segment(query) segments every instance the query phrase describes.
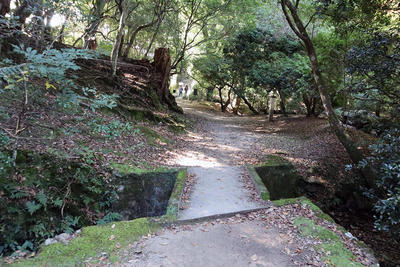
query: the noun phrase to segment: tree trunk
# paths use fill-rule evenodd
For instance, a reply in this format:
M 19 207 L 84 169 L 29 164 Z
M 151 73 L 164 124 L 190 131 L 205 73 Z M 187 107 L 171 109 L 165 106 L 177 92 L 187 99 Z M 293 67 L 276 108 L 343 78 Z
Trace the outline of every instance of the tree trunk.
M 375 111 L 375 115 L 378 117 L 380 117 L 381 113 L 382 105 L 380 101 L 379 100 L 376 104 Z
M 70 17 L 70 13 L 68 13 L 62 26 L 59 33 L 58 32 L 58 36 L 57 38 L 60 43 L 64 43 L 64 34 L 65 28 Z
M 5 16 L 9 11 L 10 13 L 10 2 L 12 1 L 8 0 L 0 0 L 0 15 Z
M 160 20 L 157 24 L 156 30 L 155 31 L 152 36 L 152 38 L 146 51 L 144 57 L 147 58 L 149 51 L 150 53 L 151 47 L 152 47 L 158 33 L 159 29 L 161 25 L 161 21 Z
M 269 122 L 273 122 L 273 117 L 275 105 L 276 98 L 275 96 L 271 96 L 270 99 L 269 114 Z
M 307 117 L 310 117 L 312 113 L 312 102 L 311 104 L 312 100 L 307 96 L 309 95 L 304 94 L 302 95 L 303 101 L 304 105 L 305 104 L 307 112 Z
M 259 115 L 259 113 L 252 105 L 244 96 L 241 96 L 241 98 L 253 113 L 253 114 L 258 115 Z
M 207 90 L 206 99 L 208 101 L 212 101 L 213 91 L 214 93 L 214 86 L 213 88 L 212 86 L 205 89 Z
M 226 105 L 225 107 L 224 102 L 222 94 L 222 89 L 221 87 L 217 87 L 217 88 L 219 95 L 219 100 L 221 107 L 221 112 L 225 112 L 226 110 Z
M 321 112 L 318 112 L 317 114 L 316 110 L 318 103 L 318 98 L 316 97 L 312 97 L 311 113 L 313 116 L 318 117 Z
M 85 33 L 83 39 L 84 44 L 83 45 L 84 48 L 87 49 L 89 44 L 89 40 L 93 37 L 94 37 L 102 20 L 102 17 L 103 11 L 107 2 L 107 0 L 96 0 L 94 3 L 94 7 L 89 14 L 89 18 L 91 18 L 91 20 L 87 26 L 85 30 Z
M 123 56 L 125 58 L 127 58 L 132 47 L 136 38 L 137 34 L 142 30 L 148 27 L 151 27 L 155 22 L 156 21 L 149 22 L 151 23 L 141 25 L 138 27 L 133 31 L 128 43 L 124 51 Z
M 241 102 L 241 97 L 239 96 L 237 96 L 236 99 L 235 107 L 233 108 L 233 112 L 236 116 L 237 115 L 239 114 L 239 110 L 238 112 Z
M 282 90 L 277 90 L 280 98 L 280 108 L 282 112 L 285 117 L 288 117 L 286 110 L 285 102 L 285 98 L 281 91 Z
M 287 0 L 281 0 L 281 6 L 287 21 L 292 29 L 295 33 L 303 42 L 305 46 L 310 62 L 313 77 L 321 98 L 325 111 L 327 114 L 330 125 L 333 131 L 336 135 L 347 151 L 349 155 L 353 162 L 357 163 L 363 158 L 361 153 L 356 147 L 352 141 L 346 136 L 342 127 L 338 119 L 333 110 L 330 99 L 328 93 L 325 88 L 322 84 L 320 71 L 317 56 L 312 42 L 297 12 L 297 5 L 293 5 L 291 1 Z
M 117 69 L 119 50 L 121 44 L 123 33 L 123 31 L 125 24 L 126 19 L 129 12 L 129 4 L 128 0 L 125 0 L 122 4 L 123 6 L 118 29 L 117 35 L 112 49 L 111 56 L 112 72 L 112 76 L 115 77 Z
M 24 0 L 15 10 L 13 15 L 16 17 L 18 17 L 18 21 L 21 25 L 21 26 L 25 24 L 25 20 L 31 15 L 34 9 L 34 6 L 35 2 L 31 0 Z

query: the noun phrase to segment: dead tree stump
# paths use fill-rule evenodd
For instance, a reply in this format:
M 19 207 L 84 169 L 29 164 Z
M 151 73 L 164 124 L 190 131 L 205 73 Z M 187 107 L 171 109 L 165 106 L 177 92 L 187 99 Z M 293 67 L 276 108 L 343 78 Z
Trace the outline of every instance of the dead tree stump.
M 155 72 L 152 80 L 156 83 L 155 86 L 157 95 L 161 103 L 164 103 L 168 105 L 170 109 L 180 113 L 183 111 L 177 105 L 175 99 L 170 92 L 169 87 L 170 83 L 171 63 L 171 59 L 168 48 L 156 48 L 154 56 L 154 66 Z

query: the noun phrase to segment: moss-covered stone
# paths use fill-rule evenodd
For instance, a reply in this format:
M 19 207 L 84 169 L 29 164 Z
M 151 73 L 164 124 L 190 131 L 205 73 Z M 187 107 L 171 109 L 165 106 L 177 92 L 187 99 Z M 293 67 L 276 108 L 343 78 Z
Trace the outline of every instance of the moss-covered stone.
M 180 203 L 182 194 L 187 176 L 187 170 L 185 169 L 180 169 L 178 172 L 177 179 L 176 177 L 174 188 L 169 199 L 167 210 L 166 214 L 163 219 L 168 222 L 172 222 L 176 220 L 177 219 L 180 206 Z
M 359 263 L 355 261 L 356 257 L 351 251 L 346 248 L 339 237 L 332 231 L 316 224 L 314 221 L 303 217 L 298 217 L 294 219 L 294 223 L 300 230 L 303 235 L 312 237 L 321 241 L 323 241 L 323 243 L 314 247 L 323 254 L 323 258 L 328 265 L 332 266 L 364 266 Z
M 138 167 L 128 163 L 117 163 L 113 162 L 110 164 L 110 168 L 122 175 L 135 174 L 141 174 L 150 173 L 165 172 L 169 171 L 169 169 L 162 167 L 145 169 L 141 168 Z
M 118 251 L 122 249 L 142 236 L 155 231 L 159 228 L 158 224 L 151 222 L 146 218 L 141 218 L 132 221 L 116 222 L 101 226 L 92 226 L 83 228 L 79 237 L 73 240 L 67 245 L 60 243 L 53 244 L 42 248 L 38 255 L 34 258 L 20 261 L 11 265 L 16 267 L 23 266 L 85 266 L 85 260 L 91 257 L 99 256 L 102 252 L 107 253 L 110 259 L 117 260 Z
M 294 223 L 301 231 L 303 235 L 307 236 L 311 236 L 318 239 L 322 241 L 325 241 L 340 242 L 340 239 L 334 232 L 316 224 L 313 220 L 306 218 L 302 217 L 298 217 L 294 219 Z
M 302 199 L 300 198 L 287 198 L 285 199 L 281 199 L 272 201 L 272 203 L 276 206 L 280 207 L 281 206 L 290 205 L 295 203 L 299 201 L 300 200 Z
M 248 169 L 251 179 L 252 177 L 253 183 L 257 191 L 260 195 L 263 200 L 270 200 L 270 194 L 268 190 L 263 182 L 261 178 L 258 174 L 253 166 L 248 166 Z
M 288 160 L 282 157 L 274 155 L 268 155 L 263 163 L 259 165 L 257 165 L 257 167 L 270 166 L 290 165 L 293 165 Z

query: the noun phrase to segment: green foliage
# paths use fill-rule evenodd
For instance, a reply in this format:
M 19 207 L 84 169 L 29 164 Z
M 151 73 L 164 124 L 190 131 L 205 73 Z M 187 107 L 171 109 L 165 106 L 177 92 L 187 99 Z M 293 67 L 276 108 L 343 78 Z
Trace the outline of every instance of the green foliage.
M 98 225 L 102 225 L 107 224 L 111 222 L 118 221 L 122 219 L 122 218 L 121 214 L 113 212 L 111 212 L 109 213 L 99 220 L 98 220 L 96 224 Z
M 111 109 L 116 107 L 118 96 L 114 94 L 110 95 L 98 93 L 96 89 L 92 88 L 82 88 L 80 91 L 72 78 L 68 75 L 68 71 L 75 71 L 81 69 L 74 61 L 80 58 L 92 58 L 95 56 L 86 50 L 66 49 L 46 49 L 40 52 L 30 47 L 25 48 L 24 45 L 19 46 L 14 46 L 14 52 L 24 57 L 24 63 L 16 63 L 8 59 L 3 60 L 0 64 L 0 78 L 4 79 L 7 83 L 4 89 L 0 90 L 0 94 L 4 94 L 7 98 L 11 98 L 17 101 L 24 98 L 29 106 L 34 107 L 41 104 L 50 95 L 57 94 L 56 107 L 65 111 L 70 110 L 77 112 L 78 108 L 81 103 L 86 103 L 92 111 L 103 108 L 107 108 Z
M 129 122 L 124 123 L 118 120 L 113 120 L 109 122 L 106 122 L 103 120 L 96 118 L 88 123 L 88 126 L 92 128 L 94 131 L 107 137 L 113 139 L 125 135 L 129 134 L 130 131 L 137 133 L 138 133 L 138 129 L 134 130 L 132 124 Z
M 400 98 L 400 30 L 397 29 L 391 33 L 385 32 L 375 32 L 368 35 L 366 41 L 353 47 L 348 53 L 348 62 L 347 71 L 353 78 L 352 83 L 349 84 L 350 90 L 361 103 L 362 101 L 365 108 L 368 103 L 373 111 L 378 110 L 386 111 L 390 112 L 392 118 L 399 120 Z
M 9 155 L 10 154 L 5 152 L 6 147 L 10 144 L 11 141 L 9 137 L 1 130 L 0 131 L 0 176 L 4 175 L 6 174 L 8 169 L 12 167 L 12 157 Z
M 76 229 L 96 223 L 104 223 L 119 219 L 118 214 L 110 213 L 112 203 L 117 199 L 115 185 L 111 184 L 109 179 L 88 165 L 69 162 L 63 159 L 55 158 L 51 155 L 41 155 L 19 150 L 16 167 L 12 169 L 5 169 L 5 173 L 0 176 L 0 195 L 2 200 L 0 204 L 0 225 L 2 225 L 0 233 L 0 256 L 22 248 L 32 250 L 37 250 L 39 244 L 46 239 L 63 232 L 71 233 Z
M 380 230 L 389 231 L 398 238 L 400 238 L 400 163 L 400 130 L 395 129 L 388 132 L 383 136 L 382 136 L 377 144 L 371 146 L 372 154 L 357 165 L 358 168 L 363 168 L 366 166 L 373 168 L 375 170 L 379 177 L 376 182 L 376 188 L 368 190 L 365 194 L 374 201 L 374 209 L 377 214 L 375 217 L 375 227 Z
M 86 50 L 64 49 L 59 50 L 53 49 L 47 49 L 42 52 L 40 52 L 30 47 L 25 48 L 23 44 L 20 46 L 14 46 L 14 52 L 24 57 L 25 59 L 24 63 L 18 64 L 6 59 L 0 65 L 0 77 L 7 81 L 9 85 L 4 89 L 12 89 L 16 90 L 20 89 L 24 89 L 23 83 L 25 82 L 29 84 L 31 90 L 41 89 L 34 86 L 33 81 L 34 78 L 45 78 L 46 82 L 42 85 L 42 89 L 50 90 L 56 90 L 60 91 L 74 88 L 75 86 L 71 79 L 67 79 L 66 74 L 67 70 L 78 70 L 79 68 L 74 61 L 75 59 L 92 57 Z
M 110 95 L 98 93 L 96 89 L 92 88 L 84 87 L 85 88 L 82 88 L 83 95 L 86 97 L 82 97 L 82 99 L 91 101 L 90 102 L 90 108 L 93 112 L 98 109 L 105 108 L 112 109 L 116 107 L 117 105 L 117 100 L 119 96 L 115 94 Z
M 277 35 L 270 31 L 265 29 L 252 27 L 243 29 L 232 36 L 224 43 L 223 52 L 224 53 L 204 56 L 194 60 L 195 74 L 202 82 L 204 88 L 230 88 L 236 95 L 245 97 L 260 110 L 262 109 L 266 110 L 266 106 L 265 102 L 269 92 L 277 90 L 284 103 L 286 99 L 291 98 L 291 102 L 299 102 L 312 86 L 312 81 L 309 65 L 301 50 L 300 44 L 289 35 Z

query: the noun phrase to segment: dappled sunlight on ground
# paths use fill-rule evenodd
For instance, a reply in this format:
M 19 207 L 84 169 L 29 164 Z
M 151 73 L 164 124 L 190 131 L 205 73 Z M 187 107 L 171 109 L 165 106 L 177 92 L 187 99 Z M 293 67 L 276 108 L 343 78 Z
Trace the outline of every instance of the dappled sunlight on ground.
M 187 167 L 192 166 L 196 166 L 208 168 L 213 167 L 223 166 L 219 161 L 218 159 L 210 157 L 198 152 L 192 151 L 187 151 L 182 154 L 178 154 L 174 160 L 174 165 L 184 166 Z
M 195 102 L 181 101 L 179 103 L 188 115 L 198 120 L 200 127 L 191 133 L 191 140 L 183 147 L 184 152 L 175 152 L 173 164 L 187 166 L 214 166 L 255 164 L 263 162 L 267 155 L 276 155 L 284 157 L 293 163 L 302 176 L 326 182 L 327 177 L 333 177 L 338 181 L 345 179 L 347 175 L 344 166 L 350 163 L 350 160 L 341 144 L 329 129 L 329 124 L 326 120 L 313 117 L 306 117 L 302 115 L 291 115 L 287 117 L 275 114 L 273 122 L 269 122 L 266 115 L 252 116 L 237 116 L 210 108 Z M 194 150 L 202 153 L 201 160 L 193 156 Z M 343 166 L 343 168 L 336 167 Z

